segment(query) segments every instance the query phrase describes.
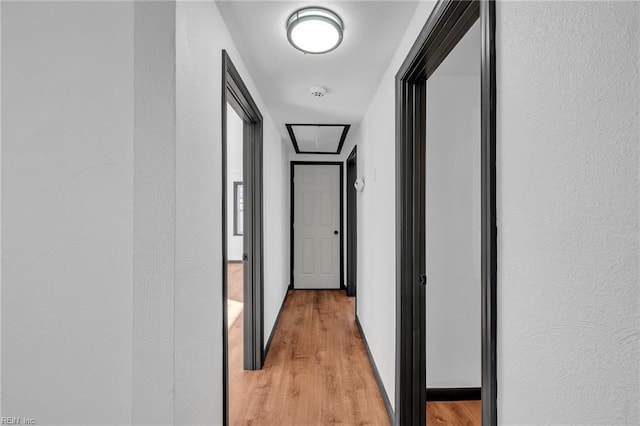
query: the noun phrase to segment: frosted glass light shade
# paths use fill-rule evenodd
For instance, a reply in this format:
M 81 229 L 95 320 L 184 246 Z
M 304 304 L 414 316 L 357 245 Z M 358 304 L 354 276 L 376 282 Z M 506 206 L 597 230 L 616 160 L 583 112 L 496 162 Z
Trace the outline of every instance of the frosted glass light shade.
M 327 53 L 333 50 L 339 46 L 342 40 L 343 34 L 343 24 L 338 15 L 331 11 L 326 9 L 313 7 L 301 9 L 292 14 L 287 21 L 287 37 L 292 46 L 305 53 L 318 54 Z

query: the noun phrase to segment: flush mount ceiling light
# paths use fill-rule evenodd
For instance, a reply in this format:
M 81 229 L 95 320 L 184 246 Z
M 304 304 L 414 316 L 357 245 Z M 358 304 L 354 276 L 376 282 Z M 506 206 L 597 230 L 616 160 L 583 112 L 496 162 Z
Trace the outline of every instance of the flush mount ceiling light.
M 339 16 L 333 12 L 327 9 L 316 7 L 310 7 L 301 9 L 293 13 L 289 18 L 287 22 L 287 37 L 292 46 L 305 53 L 316 54 L 321 54 L 330 52 L 339 46 L 343 37 L 343 23 Z

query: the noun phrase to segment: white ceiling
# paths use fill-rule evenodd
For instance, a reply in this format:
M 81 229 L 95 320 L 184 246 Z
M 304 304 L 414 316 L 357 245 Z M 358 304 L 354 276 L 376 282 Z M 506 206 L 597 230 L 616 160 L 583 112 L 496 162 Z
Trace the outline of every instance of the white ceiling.
M 290 140 L 285 127 L 285 123 L 357 124 L 362 117 L 396 49 L 417 6 L 418 1 L 337 1 L 314 3 L 291 1 L 231 1 L 217 1 L 218 6 L 246 66 L 283 138 Z M 344 23 L 344 36 L 342 44 L 335 51 L 322 55 L 306 55 L 290 46 L 286 36 L 286 20 L 297 9 L 309 6 L 319 6 L 331 9 L 341 17 Z M 309 88 L 314 85 L 319 85 L 327 88 L 327 94 L 321 98 L 311 97 Z

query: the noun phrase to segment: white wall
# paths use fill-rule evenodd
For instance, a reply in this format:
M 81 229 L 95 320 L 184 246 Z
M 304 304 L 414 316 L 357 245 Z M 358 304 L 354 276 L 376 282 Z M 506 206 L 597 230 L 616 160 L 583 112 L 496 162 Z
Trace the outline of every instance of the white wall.
M 2 341 L 1 337 L 2 323 L 2 316 L 0 312 L 0 415 L 2 412 L 2 385 L 1 387 L 2 379 Z M 2 134 L 1 130 L 2 116 L 1 100 L 0 102 L 0 189 L 2 184 Z M 0 308 L 2 305 L 2 266 L 1 268 L 2 260 L 2 251 L 0 248 Z M 2 240 L 2 202 L 1 189 L 0 192 L 0 245 Z M 2 56 L 0 50 L 0 100 L 2 99 Z M 0 26 L 2 21 L 2 7 L 0 3 Z M 0 28 L 0 49 L 2 45 L 2 32 Z
M 162 2 L 122 3 L 2 3 L 2 112 L 2 229 L 2 296 L 2 415 L 32 416 L 41 424 L 222 424 L 221 142 L 221 49 L 227 48 L 264 116 L 265 207 L 265 333 L 269 336 L 288 285 L 288 154 L 222 22 L 215 3 Z
M 168 425 L 174 422 L 174 393 L 173 354 L 175 337 L 174 332 L 175 218 L 175 160 L 176 156 L 175 81 L 175 4 L 171 2 L 136 2 L 134 6 L 135 45 L 134 60 L 135 112 L 134 173 L 134 250 L 133 255 L 134 277 L 133 302 L 133 401 L 132 420 L 134 424 Z
M 426 385 L 430 388 L 481 387 L 481 338 L 480 189 L 480 25 L 478 20 L 427 81 L 426 134 L 426 272 L 428 279 L 426 290 L 426 352 L 427 366 Z
M 265 257 L 264 261 L 265 293 L 264 297 L 265 345 L 269 336 L 272 331 L 290 281 L 290 269 L 289 265 L 290 251 L 290 190 L 288 152 L 286 144 L 280 137 L 270 118 L 266 115 L 268 123 L 265 128 L 264 151 L 263 159 L 264 165 L 263 195 L 264 199 L 264 221 Z M 263 114 L 268 113 L 265 106 L 260 103 Z M 252 92 L 257 96 L 257 91 L 253 88 Z
M 226 48 L 264 116 L 264 131 L 265 313 L 265 335 L 269 335 L 288 285 L 288 188 L 285 149 L 264 105 L 246 70 L 215 4 L 211 2 L 177 2 L 177 143 L 176 166 L 176 334 L 175 363 L 176 385 L 175 415 L 177 424 L 220 424 L 222 420 L 222 329 L 221 198 L 221 50 Z
M 243 235 L 234 235 L 234 182 L 243 182 L 243 121 L 234 110 L 231 106 L 227 104 L 227 206 L 227 259 L 231 261 L 241 261 L 243 254 Z
M 425 1 L 420 3 L 394 56 L 359 126 L 353 129 L 352 144 L 358 144 L 358 176 L 365 176 L 365 190 L 358 194 L 358 296 L 357 312 L 375 361 L 391 403 L 395 406 L 395 326 L 396 322 L 395 249 L 395 82 L 394 77 L 434 6 L 435 2 Z
M 2 340 L 2 416 L 30 416 L 40 424 L 126 424 L 131 422 L 132 398 L 132 325 L 134 194 L 134 90 L 133 3 L 16 3 L 2 2 L 2 206 Z
M 636 2 L 500 2 L 497 7 L 498 155 L 498 368 L 499 416 L 501 424 L 640 424 L 640 374 L 639 197 L 640 96 L 640 3 Z

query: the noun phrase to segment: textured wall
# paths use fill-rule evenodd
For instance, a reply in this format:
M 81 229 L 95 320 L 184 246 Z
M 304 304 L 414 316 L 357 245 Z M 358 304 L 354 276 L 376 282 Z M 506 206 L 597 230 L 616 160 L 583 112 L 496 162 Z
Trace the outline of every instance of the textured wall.
M 285 147 L 241 61 L 214 2 L 67 3 L 2 3 L 2 202 L 2 339 L 2 415 L 34 417 L 38 424 L 222 424 L 222 418 L 221 143 L 221 49 L 228 49 L 264 116 L 265 194 L 265 333 L 270 334 L 288 284 L 288 188 Z
M 497 59 L 498 71 L 498 274 L 499 284 L 498 317 L 499 415 L 501 424 L 640 424 L 640 324 L 638 175 L 640 92 L 640 2 L 499 2 L 498 7 Z
M 133 3 L 31 2 L 2 2 L 2 238 L 2 416 L 28 416 L 42 424 L 130 424 L 132 371 L 133 211 L 134 176 Z
M 175 77 L 175 3 L 145 1 L 134 4 L 135 46 L 134 72 L 135 80 L 134 206 L 134 218 L 133 365 L 133 402 L 132 419 L 135 424 L 165 425 L 174 423 L 174 388 L 173 359 L 174 337 L 175 211 L 175 160 L 176 156 Z

